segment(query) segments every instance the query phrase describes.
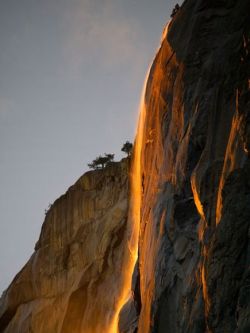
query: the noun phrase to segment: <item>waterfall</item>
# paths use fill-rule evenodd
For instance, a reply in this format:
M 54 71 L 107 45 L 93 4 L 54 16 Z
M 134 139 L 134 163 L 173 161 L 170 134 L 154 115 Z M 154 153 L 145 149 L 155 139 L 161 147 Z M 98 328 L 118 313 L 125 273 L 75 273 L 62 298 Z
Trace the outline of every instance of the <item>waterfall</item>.
M 146 107 L 145 98 L 147 85 L 152 63 L 150 65 L 145 78 L 139 106 L 139 116 L 133 153 L 131 167 L 130 183 L 131 189 L 130 196 L 128 221 L 127 230 L 127 245 L 125 250 L 122 273 L 122 286 L 118 300 L 116 304 L 115 313 L 107 333 L 119 333 L 118 325 L 120 312 L 131 296 L 131 289 L 132 277 L 138 257 L 138 250 L 139 238 L 141 215 L 142 183 L 141 164 L 142 148 L 144 140 L 144 136 L 146 113 Z M 167 35 L 169 23 L 164 27 L 163 35 L 160 41 L 160 47 Z
M 107 333 L 119 333 L 118 324 L 120 311 L 129 299 L 131 295 L 131 284 L 133 272 L 138 258 L 138 247 L 140 224 L 141 196 L 141 154 L 143 138 L 144 126 L 146 112 L 145 103 L 145 95 L 149 72 L 148 70 L 143 87 L 139 109 L 139 117 L 136 137 L 132 159 L 131 166 L 130 182 L 131 190 L 130 194 L 129 211 L 126 242 L 123 264 L 122 274 L 122 286 L 119 297 L 116 304 L 115 313 Z

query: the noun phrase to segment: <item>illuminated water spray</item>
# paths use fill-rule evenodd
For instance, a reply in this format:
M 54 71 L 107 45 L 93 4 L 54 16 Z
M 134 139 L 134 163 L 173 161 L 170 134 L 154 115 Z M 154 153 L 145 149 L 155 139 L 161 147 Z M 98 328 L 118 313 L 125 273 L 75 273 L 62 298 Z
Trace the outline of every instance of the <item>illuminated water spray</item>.
M 130 178 L 131 187 L 128 222 L 127 231 L 127 246 L 122 269 L 122 289 L 120 293 L 120 296 L 116 305 L 115 314 L 109 329 L 107 333 L 119 333 L 118 324 L 120 311 L 129 299 L 131 295 L 131 285 L 133 272 L 138 256 L 138 247 L 140 224 L 141 198 L 141 155 L 145 118 L 146 111 L 145 104 L 145 94 L 147 82 L 148 81 L 149 70 L 146 76 L 142 93 L 139 110 L 139 118 L 133 155 L 131 169 L 131 180 Z
M 130 178 L 131 187 L 128 224 L 127 241 L 127 249 L 123 263 L 122 274 L 122 289 L 115 309 L 115 313 L 110 327 L 106 333 L 119 333 L 118 324 L 120 311 L 130 298 L 131 294 L 132 275 L 138 258 L 138 249 L 141 213 L 142 186 L 141 163 L 142 147 L 144 139 L 144 133 L 146 113 L 145 97 L 147 84 L 151 67 L 150 65 L 144 82 L 139 109 L 139 119 L 137 129 L 133 155 L 131 169 L 131 180 Z M 166 37 L 169 24 L 167 24 L 163 31 L 163 35 L 161 39 L 161 45 Z

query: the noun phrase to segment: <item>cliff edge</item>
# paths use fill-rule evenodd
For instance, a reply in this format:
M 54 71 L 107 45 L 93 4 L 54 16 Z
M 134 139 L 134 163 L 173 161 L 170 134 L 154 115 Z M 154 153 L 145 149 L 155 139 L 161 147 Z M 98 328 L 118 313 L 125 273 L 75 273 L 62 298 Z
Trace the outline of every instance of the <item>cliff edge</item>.
M 46 215 L 40 237 L 35 247 L 35 251 L 28 262 L 15 278 L 0 300 L 0 332 L 11 333 L 40 332 L 49 333 L 62 332 L 66 333 L 79 332 L 105 332 L 112 321 L 120 275 L 128 209 L 128 175 L 129 167 L 128 160 L 124 159 L 120 162 L 115 162 L 101 170 L 87 172 L 62 196 L 56 200 Z

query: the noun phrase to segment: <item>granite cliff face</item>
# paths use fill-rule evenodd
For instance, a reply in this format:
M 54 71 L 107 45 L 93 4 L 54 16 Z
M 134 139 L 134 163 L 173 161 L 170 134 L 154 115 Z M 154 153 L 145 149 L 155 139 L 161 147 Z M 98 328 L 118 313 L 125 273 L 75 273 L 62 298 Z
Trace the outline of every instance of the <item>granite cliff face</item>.
M 224 1 L 186 0 L 168 26 L 161 46 L 151 67 L 145 95 L 145 106 L 146 111 L 142 147 L 142 196 L 139 251 L 139 272 L 140 290 L 139 333 L 162 332 L 178 333 L 183 332 L 197 333 L 208 332 L 250 332 L 250 273 L 249 269 L 250 259 L 249 227 L 250 223 L 250 163 L 249 159 L 250 145 L 250 54 L 250 4 L 248 0 Z
M 0 331 L 8 333 L 44 332 L 49 333 L 62 332 L 66 333 L 79 332 L 107 332 L 113 317 L 119 285 L 128 207 L 128 159 L 118 163 L 114 163 L 104 169 L 86 173 L 61 197 L 53 204 L 46 216 L 39 240 L 36 245 L 35 251 L 28 262 L 2 296 L 0 303 Z
M 101 171 L 87 173 L 63 196 L 55 202 L 46 217 L 36 249 L 30 260 L 14 280 L 1 299 L 0 306 L 0 332 L 68 333 L 118 333 L 113 321 L 121 304 L 119 300 L 124 284 L 124 276 L 121 272 L 127 271 L 128 240 L 131 235 L 130 227 L 137 222 L 140 233 L 138 244 L 138 262 L 134 269 L 133 280 L 131 275 L 126 275 L 126 280 L 132 279 L 132 294 L 120 313 L 119 333 L 234 333 L 250 333 L 250 165 L 250 0 L 186 0 L 166 28 L 160 46 L 148 75 L 137 140 L 132 173 L 138 173 L 137 188 L 133 190 L 128 214 L 128 165 L 126 161 L 111 166 Z M 140 197 L 136 204 L 139 208 L 139 214 L 131 215 L 131 209 L 135 204 L 135 195 Z

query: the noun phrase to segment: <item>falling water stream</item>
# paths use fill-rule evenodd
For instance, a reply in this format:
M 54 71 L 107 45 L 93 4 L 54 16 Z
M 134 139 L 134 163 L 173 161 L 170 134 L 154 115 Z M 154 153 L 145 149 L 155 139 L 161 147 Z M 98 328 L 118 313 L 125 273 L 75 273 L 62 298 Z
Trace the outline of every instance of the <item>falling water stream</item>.
M 131 295 L 131 282 L 134 269 L 138 256 L 138 247 L 140 224 L 141 196 L 141 154 L 146 110 L 145 105 L 145 94 L 147 82 L 148 81 L 149 69 L 146 76 L 142 93 L 139 110 L 140 111 L 134 150 L 131 168 L 131 187 L 128 222 L 127 237 L 127 245 L 124 256 L 122 276 L 122 287 L 116 306 L 114 316 L 107 333 L 119 333 L 118 324 L 120 311 L 129 299 Z
M 130 178 L 131 187 L 128 222 L 127 245 L 127 250 L 124 256 L 122 276 L 122 287 L 115 309 L 113 318 L 107 333 L 119 333 L 118 325 L 120 312 L 131 296 L 131 291 L 132 277 L 138 257 L 138 249 L 141 213 L 142 182 L 141 171 L 141 160 L 142 148 L 144 137 L 144 133 L 146 113 L 145 94 L 150 71 L 152 65 L 150 65 L 144 82 L 139 109 L 139 119 L 137 129 L 133 155 L 131 169 L 131 180 Z M 168 30 L 169 22 L 164 29 L 160 44 L 161 45 L 166 37 Z

